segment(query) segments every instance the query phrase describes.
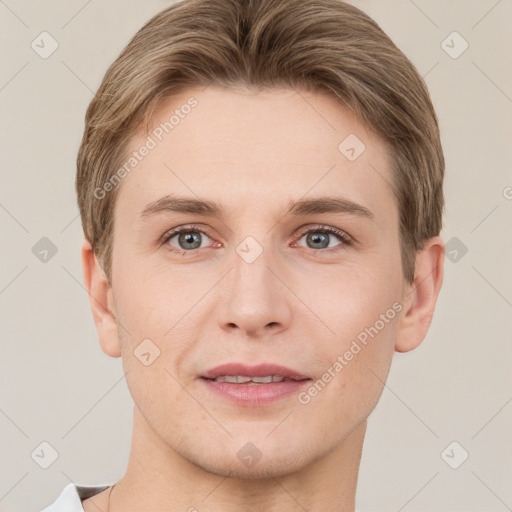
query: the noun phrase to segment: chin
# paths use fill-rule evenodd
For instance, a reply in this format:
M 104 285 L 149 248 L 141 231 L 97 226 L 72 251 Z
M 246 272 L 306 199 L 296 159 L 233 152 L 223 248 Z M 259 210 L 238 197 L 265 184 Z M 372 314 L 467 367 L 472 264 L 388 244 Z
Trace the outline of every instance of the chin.
M 219 461 L 211 460 L 191 461 L 205 471 L 222 477 L 246 480 L 259 480 L 283 477 L 296 472 L 303 468 L 305 464 L 295 455 L 291 455 L 285 459 L 272 456 L 263 457 L 251 467 L 247 467 L 236 458 L 224 459 Z
M 250 480 L 277 478 L 299 471 L 322 455 L 321 450 L 317 453 L 306 448 L 304 443 L 293 444 L 289 439 L 287 443 L 282 439 L 276 439 L 275 443 L 270 442 L 261 435 L 262 442 L 240 441 L 232 439 L 230 443 L 218 445 L 219 451 L 212 451 L 212 447 L 196 445 L 196 449 L 193 453 L 181 454 L 193 464 L 203 470 L 223 477 Z

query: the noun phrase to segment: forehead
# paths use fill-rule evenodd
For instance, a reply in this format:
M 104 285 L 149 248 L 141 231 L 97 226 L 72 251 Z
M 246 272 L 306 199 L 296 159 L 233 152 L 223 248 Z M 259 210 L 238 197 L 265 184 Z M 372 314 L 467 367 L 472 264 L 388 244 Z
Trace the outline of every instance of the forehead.
M 221 202 L 234 213 L 250 209 L 261 212 L 263 207 L 289 207 L 291 201 L 304 197 L 339 193 L 382 216 L 389 215 L 394 201 L 390 185 L 391 175 L 387 149 L 382 140 L 362 125 L 350 109 L 342 102 L 323 93 L 289 88 L 266 90 L 257 93 L 241 89 L 222 89 L 211 86 L 189 89 L 166 99 L 154 113 L 149 133 L 137 132 L 130 141 L 127 157 L 134 152 L 142 153 L 132 171 L 123 180 L 118 202 L 129 201 L 133 212 L 141 215 L 145 207 L 166 194 L 206 197 Z M 145 146 L 151 150 L 140 151 Z

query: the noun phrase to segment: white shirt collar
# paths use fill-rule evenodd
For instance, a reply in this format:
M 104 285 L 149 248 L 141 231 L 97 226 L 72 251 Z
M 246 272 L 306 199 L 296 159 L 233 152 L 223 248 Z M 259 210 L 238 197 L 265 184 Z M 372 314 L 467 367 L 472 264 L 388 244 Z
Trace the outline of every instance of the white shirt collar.
M 80 486 L 70 482 L 63 490 L 56 501 L 41 511 L 42 512 L 84 512 L 82 501 L 101 492 L 110 487 L 110 485 L 94 486 Z

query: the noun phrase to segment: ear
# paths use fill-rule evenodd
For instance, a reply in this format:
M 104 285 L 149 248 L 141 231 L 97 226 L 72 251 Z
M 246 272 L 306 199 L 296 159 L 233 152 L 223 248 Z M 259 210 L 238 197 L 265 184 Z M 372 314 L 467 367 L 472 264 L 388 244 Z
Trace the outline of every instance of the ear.
M 82 246 L 81 252 L 84 282 L 87 290 L 100 345 L 104 353 L 112 357 L 121 357 L 119 337 L 112 291 L 105 275 L 102 270 L 89 242 L 85 240 Z
M 437 236 L 430 239 L 426 242 L 424 248 L 416 254 L 414 283 L 407 286 L 404 292 L 403 300 L 404 310 L 400 319 L 395 339 L 395 351 L 400 352 L 407 352 L 419 346 L 424 339 L 430 326 L 438 296 L 442 285 L 444 272 L 444 244 L 441 238 Z

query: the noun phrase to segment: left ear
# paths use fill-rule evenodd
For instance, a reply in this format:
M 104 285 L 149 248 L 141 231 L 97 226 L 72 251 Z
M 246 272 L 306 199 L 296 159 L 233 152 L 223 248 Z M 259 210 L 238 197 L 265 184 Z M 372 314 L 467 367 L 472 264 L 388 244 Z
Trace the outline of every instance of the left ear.
M 444 273 L 444 243 L 440 237 L 436 236 L 425 242 L 424 248 L 416 253 L 414 283 L 408 286 L 403 299 L 404 310 L 400 319 L 395 339 L 395 351 L 400 352 L 407 352 L 419 346 L 424 339 L 430 326 L 438 296 L 442 285 Z

